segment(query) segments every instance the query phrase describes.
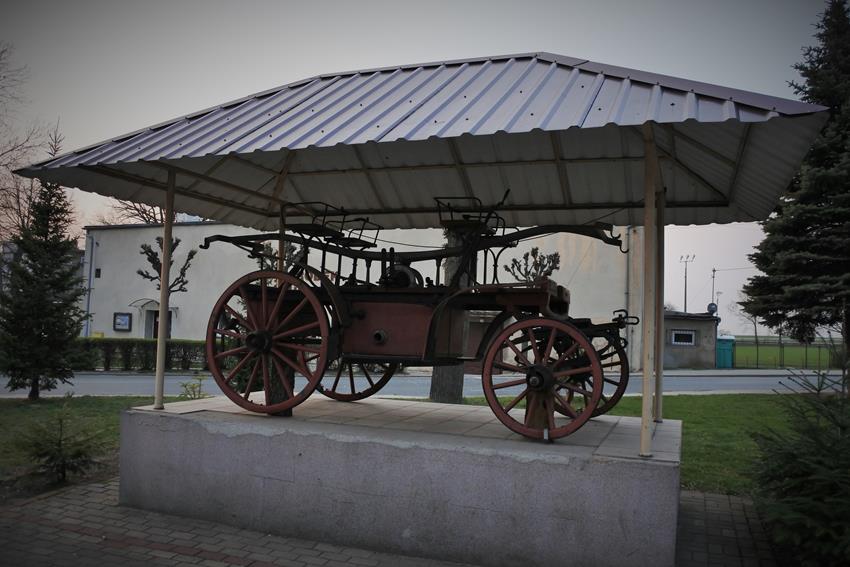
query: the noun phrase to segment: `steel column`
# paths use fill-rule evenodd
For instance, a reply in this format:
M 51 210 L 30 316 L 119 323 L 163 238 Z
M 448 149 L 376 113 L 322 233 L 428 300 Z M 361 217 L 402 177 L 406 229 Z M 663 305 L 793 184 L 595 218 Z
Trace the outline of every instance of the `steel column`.
M 171 169 L 168 174 L 163 232 L 163 241 L 161 257 L 159 314 L 157 344 L 154 409 L 163 409 L 164 379 L 166 356 L 166 340 L 168 332 L 169 297 L 170 270 L 172 245 L 172 229 L 174 212 L 175 172 Z
M 656 310 L 655 305 L 656 297 L 657 225 L 656 190 L 656 167 L 657 162 L 653 130 L 651 124 L 644 124 L 642 129 L 644 141 L 644 201 L 643 205 L 644 217 L 644 259 L 642 351 L 642 399 L 640 444 L 639 455 L 647 457 L 652 455 L 652 405 L 653 387 L 652 380 L 655 367 Z

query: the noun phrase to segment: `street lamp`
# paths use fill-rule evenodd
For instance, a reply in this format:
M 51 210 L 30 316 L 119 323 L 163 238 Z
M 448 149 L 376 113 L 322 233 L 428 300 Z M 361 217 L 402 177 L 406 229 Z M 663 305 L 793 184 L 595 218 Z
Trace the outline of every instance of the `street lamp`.
M 695 260 L 695 255 L 686 255 L 684 256 L 680 256 L 680 263 L 685 263 L 684 278 L 684 312 L 687 313 L 687 278 L 688 264 Z

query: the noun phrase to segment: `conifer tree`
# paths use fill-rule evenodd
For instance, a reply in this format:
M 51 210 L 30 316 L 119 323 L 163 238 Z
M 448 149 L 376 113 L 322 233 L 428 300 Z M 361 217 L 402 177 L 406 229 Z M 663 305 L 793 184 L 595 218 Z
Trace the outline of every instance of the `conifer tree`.
M 29 400 L 37 400 L 42 390 L 54 389 L 59 381 L 68 383 L 73 376 L 72 362 L 77 352 L 75 341 L 85 317 L 79 302 L 85 292 L 79 272 L 79 259 L 76 242 L 68 234 L 72 219 L 72 210 L 64 190 L 57 184 L 41 183 L 36 198 L 31 207 L 31 222 L 11 239 L 16 252 L 16 260 L 10 263 L 8 286 L 0 292 L 0 370 L 9 377 L 7 388 L 13 390 L 29 388 Z M 54 133 L 51 153 L 56 153 L 61 139 Z
M 750 258 L 763 275 L 754 276 L 744 287 L 745 299 L 740 303 L 744 310 L 774 329 L 783 329 L 798 340 L 811 341 L 817 329 L 824 327 L 835 329 L 842 334 L 846 353 L 850 339 L 850 20 L 846 0 L 830 0 L 816 29 L 817 46 L 803 49 L 803 62 L 795 65 L 804 82 L 790 84 L 804 101 L 829 106 L 829 120 L 807 156 L 797 178 L 774 215 L 762 224 L 766 237 Z

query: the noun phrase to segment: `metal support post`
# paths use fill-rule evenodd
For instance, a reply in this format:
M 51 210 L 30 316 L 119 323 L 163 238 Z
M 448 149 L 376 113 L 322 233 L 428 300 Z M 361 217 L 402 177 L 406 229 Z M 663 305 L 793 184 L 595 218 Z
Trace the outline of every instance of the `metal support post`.
M 655 345 L 655 389 L 653 411 L 654 422 L 663 422 L 663 390 L 664 354 L 666 335 L 664 312 L 664 299 L 665 229 L 665 215 L 666 195 L 663 186 L 656 194 L 657 224 L 656 251 L 657 249 L 656 269 L 655 318 L 656 322 Z
M 174 201 L 175 175 L 174 171 L 169 171 L 168 176 L 163 231 L 163 239 L 160 278 L 160 297 L 157 344 L 154 409 L 163 409 L 164 383 L 164 377 L 166 357 L 166 342 L 168 331 L 170 267 L 171 263 L 172 241 L 172 230 L 174 211 Z
M 652 413 L 653 379 L 655 363 L 656 306 L 656 257 L 657 249 L 655 241 L 657 236 L 656 181 L 656 168 L 657 160 L 652 124 L 643 124 L 644 150 L 644 228 L 644 260 L 642 351 L 642 397 L 640 443 L 639 455 L 647 457 L 652 455 Z

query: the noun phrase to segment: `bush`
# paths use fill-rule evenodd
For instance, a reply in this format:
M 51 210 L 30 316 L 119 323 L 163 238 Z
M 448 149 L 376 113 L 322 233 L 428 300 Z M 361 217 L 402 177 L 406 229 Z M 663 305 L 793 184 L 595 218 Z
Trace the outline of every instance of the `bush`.
M 100 446 L 98 434 L 79 430 L 73 420 L 70 408 L 66 402 L 58 414 L 50 421 L 39 422 L 20 437 L 16 442 L 18 447 L 36 465 L 36 473 L 51 477 L 55 482 L 65 483 L 68 473 L 83 473 L 96 464 L 93 456 Z
M 787 411 L 789 421 L 787 430 L 753 435 L 761 453 L 756 465 L 755 478 L 758 485 L 757 501 L 771 537 L 786 557 L 792 557 L 797 565 L 850 565 L 850 401 L 841 387 L 841 382 L 819 373 L 814 382 L 802 374 L 791 379 L 804 390 L 804 394 L 782 395 L 780 401 Z

